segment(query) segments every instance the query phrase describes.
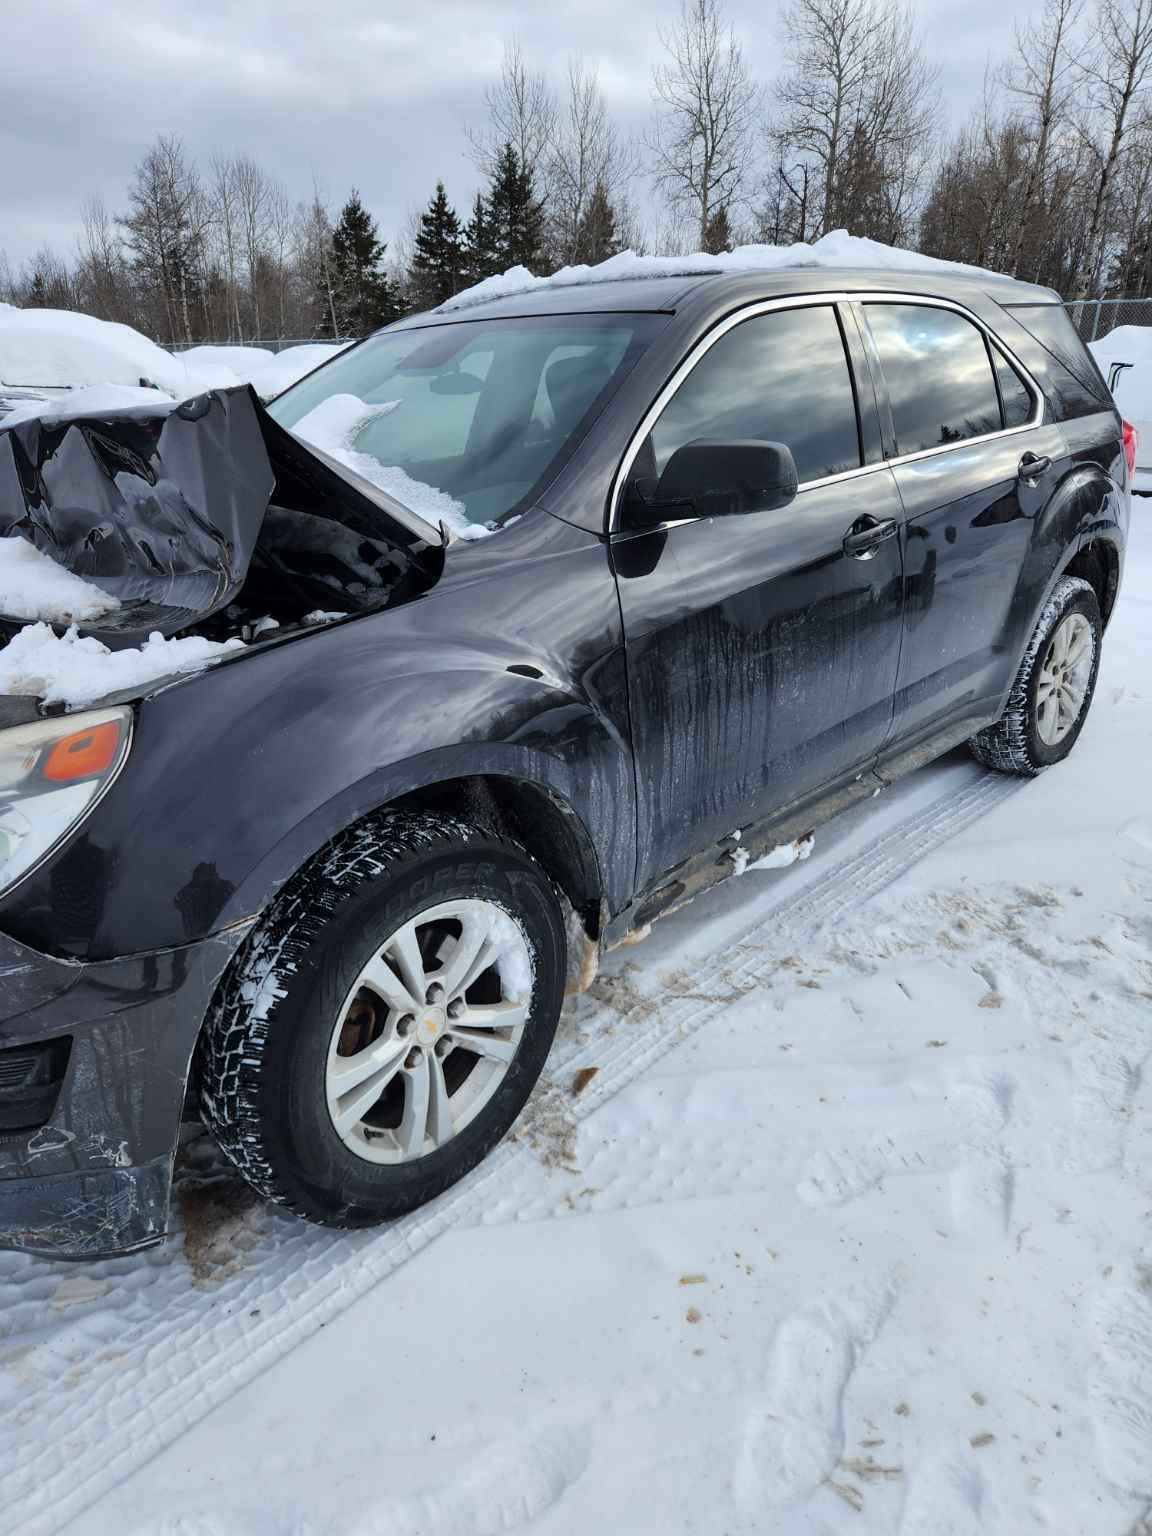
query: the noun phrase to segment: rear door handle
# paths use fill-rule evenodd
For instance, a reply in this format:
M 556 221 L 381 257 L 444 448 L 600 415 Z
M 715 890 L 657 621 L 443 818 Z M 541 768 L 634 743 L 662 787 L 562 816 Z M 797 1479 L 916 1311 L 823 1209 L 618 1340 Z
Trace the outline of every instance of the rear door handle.
M 1046 455 L 1037 455 L 1027 451 L 1019 461 L 1018 472 L 1018 478 L 1030 484 L 1034 484 L 1051 466 L 1051 458 Z
M 894 519 L 879 520 L 867 516 L 857 520 L 845 535 L 842 544 L 844 552 L 848 555 L 859 560 L 871 558 L 882 543 L 895 536 L 898 530 L 898 522 Z

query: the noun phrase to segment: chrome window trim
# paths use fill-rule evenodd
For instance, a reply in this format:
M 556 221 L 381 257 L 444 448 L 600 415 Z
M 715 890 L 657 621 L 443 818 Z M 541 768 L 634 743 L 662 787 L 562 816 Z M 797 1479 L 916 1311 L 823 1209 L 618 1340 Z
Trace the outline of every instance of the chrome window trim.
M 731 313 L 699 339 L 663 387 L 633 435 L 615 473 L 609 495 L 609 536 L 619 531 L 619 506 L 623 488 L 639 450 L 674 394 L 703 357 L 727 333 L 746 320 L 777 310 L 886 302 L 947 309 L 956 312 L 976 327 L 988 345 L 997 346 L 1033 394 L 1033 414 L 1025 424 L 889 458 L 827 476 L 799 483 L 797 494 L 950 452 L 1031 431 L 1043 423 L 1045 398 L 1035 379 L 1007 343 L 961 302 L 904 291 L 869 290 L 861 292 L 826 292 L 755 301 Z M 654 531 L 701 520 L 690 516 L 655 525 Z M 851 372 L 852 358 L 845 344 L 845 358 Z M 854 387 L 859 390 L 853 373 Z

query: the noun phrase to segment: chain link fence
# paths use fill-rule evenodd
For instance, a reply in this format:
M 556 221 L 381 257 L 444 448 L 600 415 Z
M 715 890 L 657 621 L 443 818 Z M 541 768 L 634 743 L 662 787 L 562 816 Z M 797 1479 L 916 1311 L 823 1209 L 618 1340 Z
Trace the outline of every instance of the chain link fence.
M 1065 307 L 1083 340 L 1094 341 L 1103 338 L 1118 326 L 1128 325 L 1152 327 L 1152 297 L 1119 297 L 1075 300 L 1067 302 Z

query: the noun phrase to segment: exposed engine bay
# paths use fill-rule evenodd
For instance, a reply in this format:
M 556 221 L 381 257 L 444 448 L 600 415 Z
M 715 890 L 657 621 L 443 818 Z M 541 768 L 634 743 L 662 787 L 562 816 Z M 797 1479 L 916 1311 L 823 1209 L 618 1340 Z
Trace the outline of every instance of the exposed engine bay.
M 0 538 L 17 537 L 116 600 L 118 607 L 77 627 L 113 650 L 138 645 L 151 634 L 252 639 L 264 629 L 292 627 L 405 602 L 434 584 L 443 569 L 445 536 L 393 498 L 296 438 L 268 415 L 249 386 L 213 391 L 174 406 L 27 420 L 0 432 Z M 28 621 L 5 614 L 0 604 L 0 637 L 10 637 Z

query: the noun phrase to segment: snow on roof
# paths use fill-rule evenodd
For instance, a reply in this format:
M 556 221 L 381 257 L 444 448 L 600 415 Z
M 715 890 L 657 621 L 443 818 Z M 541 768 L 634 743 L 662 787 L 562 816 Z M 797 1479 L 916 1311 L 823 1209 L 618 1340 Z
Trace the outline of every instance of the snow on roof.
M 1004 281 L 1003 275 L 962 263 L 950 262 L 836 230 L 810 244 L 798 243 L 786 246 L 751 244 L 717 255 L 702 253 L 680 256 L 642 256 L 629 249 L 596 265 L 570 265 L 547 277 L 535 277 L 522 265 L 484 280 L 449 299 L 434 312 L 443 313 L 534 290 L 642 278 L 687 276 L 805 268 L 856 268 L 890 270 L 928 270 Z

